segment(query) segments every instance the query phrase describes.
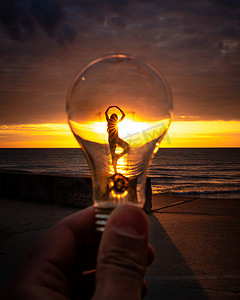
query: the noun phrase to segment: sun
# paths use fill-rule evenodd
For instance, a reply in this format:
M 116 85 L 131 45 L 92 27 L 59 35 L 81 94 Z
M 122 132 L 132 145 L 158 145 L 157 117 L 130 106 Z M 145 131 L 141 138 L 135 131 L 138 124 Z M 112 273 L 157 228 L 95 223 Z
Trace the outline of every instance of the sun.
M 123 121 L 118 124 L 119 134 L 120 137 L 122 138 L 127 137 L 133 135 L 135 135 L 145 130 L 149 127 L 147 123 L 143 122 L 137 122 L 130 120 L 132 119 L 125 118 Z

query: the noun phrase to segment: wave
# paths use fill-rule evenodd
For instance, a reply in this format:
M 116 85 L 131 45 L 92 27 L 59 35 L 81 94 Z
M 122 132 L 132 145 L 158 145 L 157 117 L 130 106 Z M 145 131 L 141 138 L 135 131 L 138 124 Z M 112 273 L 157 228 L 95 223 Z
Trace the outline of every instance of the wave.
M 151 177 L 153 193 L 172 193 L 176 195 L 215 197 L 236 198 L 240 195 L 240 153 L 239 149 L 223 149 L 219 148 L 213 149 L 190 149 L 184 148 L 180 149 L 170 148 L 166 149 L 162 148 L 155 156 L 147 176 Z M 60 174 L 81 175 L 90 174 L 90 170 L 84 155 L 81 149 L 0 149 L 0 168 L 20 170 L 37 173 L 49 173 Z
M 172 183 L 173 184 L 177 183 L 200 184 L 204 183 L 207 184 L 214 184 L 218 185 L 219 184 L 223 185 L 226 184 L 228 185 L 232 183 L 235 184 L 239 184 L 240 186 L 240 177 L 232 175 L 233 176 L 185 176 L 187 175 L 164 176 L 160 175 L 158 176 L 149 174 L 150 179 L 151 177 L 152 182 L 156 183 L 165 184 L 167 181 Z
M 158 192 L 155 194 L 169 194 L 169 193 L 177 195 L 195 195 L 193 196 L 202 195 L 209 195 L 226 194 L 240 194 L 240 189 L 236 189 L 238 190 L 223 190 L 205 191 L 180 191 Z

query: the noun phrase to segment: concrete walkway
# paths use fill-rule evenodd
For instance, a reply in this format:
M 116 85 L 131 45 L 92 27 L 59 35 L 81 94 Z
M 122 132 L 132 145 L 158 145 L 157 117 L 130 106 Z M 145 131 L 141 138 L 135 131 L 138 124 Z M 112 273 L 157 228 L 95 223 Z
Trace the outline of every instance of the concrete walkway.
M 151 242 L 156 251 L 156 258 L 154 263 L 147 274 L 147 278 L 151 288 L 147 299 L 161 299 L 161 295 L 166 299 L 239 299 L 240 281 L 240 200 L 232 200 L 208 199 L 171 197 L 153 197 L 153 207 L 154 213 L 149 216 L 151 229 Z
M 200 199 L 163 196 L 153 196 L 153 213 L 149 214 L 151 233 L 151 242 L 156 252 L 156 258 L 153 264 L 149 269 L 146 278 L 149 285 L 149 293 L 146 299 L 239 299 L 240 285 L 240 204 L 239 200 Z M 64 217 L 78 210 L 55 205 L 6 199 L 0 199 L 0 286 L 12 275 L 30 247 L 49 227 Z

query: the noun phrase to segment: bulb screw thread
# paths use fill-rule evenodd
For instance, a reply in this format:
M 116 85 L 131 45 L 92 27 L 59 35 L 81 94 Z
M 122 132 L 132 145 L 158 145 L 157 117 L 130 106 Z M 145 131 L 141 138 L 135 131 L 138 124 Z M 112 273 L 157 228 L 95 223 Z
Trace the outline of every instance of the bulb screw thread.
M 99 232 L 103 232 L 105 228 L 105 226 L 109 217 L 111 213 L 114 208 L 113 207 L 109 208 L 96 207 L 95 220 L 95 230 Z

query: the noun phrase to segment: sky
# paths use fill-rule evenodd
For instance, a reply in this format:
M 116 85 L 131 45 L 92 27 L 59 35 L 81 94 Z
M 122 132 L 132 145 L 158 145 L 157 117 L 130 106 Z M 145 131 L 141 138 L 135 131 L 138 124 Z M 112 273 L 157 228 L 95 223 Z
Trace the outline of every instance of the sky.
M 92 60 L 107 54 L 118 53 L 130 54 L 156 67 L 165 77 L 171 89 L 174 103 L 174 117 L 167 136 L 163 143 L 163 147 L 240 147 L 240 0 L 182 1 L 175 0 L 163 1 L 143 0 L 139 1 L 123 0 L 21 0 L 1 0 L 0 5 L 0 147 L 76 147 L 77 145 L 68 127 L 65 109 L 67 92 L 78 71 Z

